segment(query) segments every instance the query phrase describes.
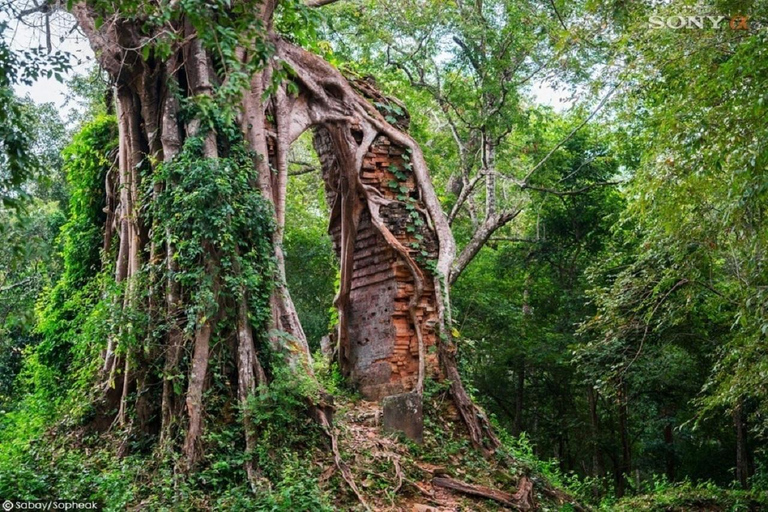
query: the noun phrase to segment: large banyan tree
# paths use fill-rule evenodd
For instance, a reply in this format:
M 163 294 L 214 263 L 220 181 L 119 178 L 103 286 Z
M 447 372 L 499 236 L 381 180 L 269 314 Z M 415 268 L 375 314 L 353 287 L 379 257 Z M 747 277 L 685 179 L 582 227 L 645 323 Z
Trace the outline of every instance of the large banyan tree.
M 122 315 L 103 352 L 102 399 L 118 424 L 156 434 L 161 442 L 181 452 L 188 469 L 200 459 L 213 352 L 234 361 L 236 398 L 243 403 L 271 378 L 314 379 L 310 351 L 286 283 L 281 244 L 285 219 L 288 154 L 291 144 L 304 132 L 311 129 L 321 164 L 331 216 L 330 229 L 340 262 L 340 283 L 335 303 L 338 313 L 335 354 L 342 370 L 368 398 L 378 400 L 393 394 L 421 395 L 426 378 L 446 379 L 474 446 L 488 452 L 499 444 L 462 387 L 455 360 L 447 282 L 456 246 L 418 144 L 406 133 L 408 118 L 401 104 L 383 96 L 367 81 L 348 79 L 322 58 L 296 44 L 295 35 L 310 10 L 332 2 L 316 0 L 304 4 L 293 0 L 91 0 L 54 6 L 71 12 L 113 83 L 119 135 L 119 165 L 107 176 L 104 254 L 112 257 Z M 332 406 L 319 400 L 311 406 L 318 420 L 328 428 Z M 242 415 L 248 450 L 254 444 L 247 413 Z

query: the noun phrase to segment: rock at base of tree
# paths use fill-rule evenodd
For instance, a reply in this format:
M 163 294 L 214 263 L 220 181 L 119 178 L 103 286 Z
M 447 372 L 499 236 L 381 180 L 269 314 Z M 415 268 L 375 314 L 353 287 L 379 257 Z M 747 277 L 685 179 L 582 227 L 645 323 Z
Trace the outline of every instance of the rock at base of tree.
M 422 396 L 414 392 L 407 393 L 385 397 L 382 402 L 383 412 L 383 427 L 386 432 L 402 432 L 410 439 L 418 443 L 423 443 L 423 425 Z
M 322 355 L 328 359 L 328 360 L 332 360 L 334 353 L 334 345 L 330 337 L 326 335 L 321 338 L 320 343 L 321 351 Z

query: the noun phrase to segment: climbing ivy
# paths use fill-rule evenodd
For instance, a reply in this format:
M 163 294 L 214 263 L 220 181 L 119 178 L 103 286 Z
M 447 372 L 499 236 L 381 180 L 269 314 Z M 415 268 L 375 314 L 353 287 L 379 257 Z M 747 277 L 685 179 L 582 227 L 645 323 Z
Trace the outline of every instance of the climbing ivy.
M 430 254 L 423 245 L 424 237 L 421 233 L 426 223 L 423 215 L 418 208 L 418 201 L 415 194 L 407 184 L 409 178 L 413 177 L 413 170 L 410 153 L 411 149 L 406 147 L 401 157 L 403 160 L 402 167 L 395 164 L 389 166 L 389 171 L 394 175 L 395 179 L 388 182 L 387 186 L 396 194 L 396 199 L 401 202 L 408 213 L 408 223 L 406 227 L 406 233 L 415 239 L 407 245 L 413 250 L 414 260 L 422 267 L 433 273 L 436 273 L 436 261 Z M 400 108 L 396 106 L 392 107 L 377 102 L 376 106 L 388 107 L 387 112 L 394 112 L 393 108 Z
M 170 162 L 160 165 L 152 178 L 156 184 L 168 184 L 150 204 L 150 214 L 154 219 L 153 239 L 159 246 L 167 241 L 173 246 L 175 268 L 170 278 L 179 284 L 186 295 L 185 308 L 188 329 L 194 328 L 198 323 L 219 313 L 219 304 L 227 304 L 226 299 L 236 299 L 246 293 L 254 325 L 264 325 L 270 312 L 268 304 L 274 273 L 272 238 L 274 227 L 272 208 L 258 191 L 252 155 L 236 142 L 223 157 L 215 159 L 203 158 L 202 138 L 194 137 L 187 140 L 182 152 Z M 155 270 L 159 273 L 169 272 L 163 264 Z M 210 268 L 214 261 L 218 262 L 219 268 Z

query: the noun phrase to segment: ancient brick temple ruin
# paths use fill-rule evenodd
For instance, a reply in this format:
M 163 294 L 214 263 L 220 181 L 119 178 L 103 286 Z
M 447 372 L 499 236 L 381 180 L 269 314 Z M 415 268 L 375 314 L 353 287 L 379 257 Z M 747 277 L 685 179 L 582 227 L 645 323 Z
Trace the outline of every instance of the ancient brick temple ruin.
M 409 302 L 414 295 L 414 278 L 403 257 L 389 245 L 371 220 L 371 214 L 366 205 L 361 215 L 354 244 L 354 269 L 347 313 L 349 353 L 348 375 L 365 398 L 378 401 L 387 396 L 409 392 L 416 386 L 419 370 L 419 346 L 414 324 L 409 313 Z M 421 267 L 426 269 L 429 260 L 437 257 L 437 238 L 425 221 L 413 174 L 409 169 L 407 151 L 393 144 L 386 136 L 379 135 L 375 139 L 364 158 L 361 174 L 361 183 L 372 187 L 386 198 L 396 201 L 381 208 L 381 216 L 388 228 Z M 439 370 L 435 330 L 438 319 L 435 293 L 430 272 L 425 270 L 424 289 L 416 311 L 424 346 L 426 377 L 437 376 Z M 338 164 L 329 133 L 321 128 L 315 131 L 315 147 L 321 162 L 328 204 L 332 212 L 329 229 L 338 255 L 340 248 L 340 216 L 334 207 L 338 197 L 334 176 L 338 176 Z M 408 121 L 406 115 L 401 113 L 397 121 L 401 126 Z

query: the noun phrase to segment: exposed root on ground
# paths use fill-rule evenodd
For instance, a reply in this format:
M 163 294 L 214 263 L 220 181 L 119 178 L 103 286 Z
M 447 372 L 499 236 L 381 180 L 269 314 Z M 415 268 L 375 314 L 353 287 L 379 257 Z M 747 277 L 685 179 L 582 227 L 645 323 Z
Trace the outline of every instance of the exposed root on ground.
M 341 401 L 335 420 L 334 458 L 337 462 L 326 469 L 320 479 L 322 487 L 333 485 L 333 475 L 338 471 L 346 485 L 353 489 L 357 501 L 370 509 L 381 511 L 401 511 L 444 512 L 464 510 L 479 511 L 505 509 L 528 511 L 538 510 L 543 506 L 571 503 L 575 510 L 584 510 L 563 492 L 552 488 L 549 484 L 531 475 L 529 469 L 502 457 L 490 459 L 471 448 L 465 428 L 457 412 L 451 404 L 442 404 L 448 409 L 427 425 L 424 445 L 415 445 L 396 435 L 384 433 L 381 427 L 382 410 L 379 404 L 364 401 L 354 402 Z M 355 509 L 355 501 L 336 503 L 341 508 Z M 338 463 L 342 453 L 348 464 Z M 354 488 L 348 480 L 357 482 Z

